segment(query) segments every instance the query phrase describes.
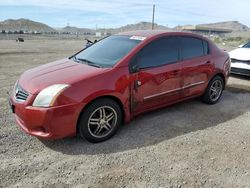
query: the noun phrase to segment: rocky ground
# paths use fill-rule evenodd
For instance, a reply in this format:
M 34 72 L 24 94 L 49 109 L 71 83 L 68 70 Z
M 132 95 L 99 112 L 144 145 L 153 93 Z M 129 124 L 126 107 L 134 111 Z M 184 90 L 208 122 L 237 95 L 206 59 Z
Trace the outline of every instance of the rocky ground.
M 15 81 L 22 72 L 28 69 L 47 62 L 65 57 L 81 49 L 83 45 L 82 41 L 31 40 L 23 43 L 16 43 L 12 41 L 0 41 L 0 164 L 0 187 L 138 187 L 250 187 L 250 79 L 245 77 L 231 77 L 221 100 L 217 105 L 206 105 L 197 100 L 192 100 L 139 116 L 129 124 L 122 126 L 116 136 L 105 142 L 97 144 L 91 144 L 77 137 L 54 141 L 41 141 L 22 132 L 15 124 L 13 115 L 9 111 L 7 96 L 6 92 L 10 90 Z

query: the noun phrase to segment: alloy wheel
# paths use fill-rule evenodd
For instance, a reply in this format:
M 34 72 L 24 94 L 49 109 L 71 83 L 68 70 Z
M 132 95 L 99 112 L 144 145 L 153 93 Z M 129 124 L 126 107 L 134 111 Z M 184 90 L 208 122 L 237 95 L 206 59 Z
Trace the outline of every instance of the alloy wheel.
M 213 101 L 217 101 L 219 99 L 223 89 L 223 85 L 221 81 L 222 80 L 215 80 L 211 85 L 209 95 L 211 100 Z
M 89 132 L 93 137 L 100 138 L 104 137 L 111 133 L 115 126 L 117 122 L 117 114 L 115 110 L 112 107 L 108 106 L 102 106 L 95 110 L 90 116 L 88 122 L 88 128 Z

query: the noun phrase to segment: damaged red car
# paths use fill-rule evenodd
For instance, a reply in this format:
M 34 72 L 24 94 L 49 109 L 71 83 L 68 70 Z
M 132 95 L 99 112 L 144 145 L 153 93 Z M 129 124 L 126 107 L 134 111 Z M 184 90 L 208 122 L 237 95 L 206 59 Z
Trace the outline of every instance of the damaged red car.
M 228 54 L 216 46 L 213 42 L 206 38 L 196 34 L 177 32 L 153 31 L 135 31 L 122 33 L 105 38 L 84 49 L 71 57 L 47 64 L 28 70 L 21 75 L 15 85 L 9 101 L 17 123 L 26 133 L 40 138 L 55 139 L 78 135 L 92 142 L 98 142 L 106 140 L 115 134 L 121 124 L 129 122 L 132 118 L 142 113 L 166 106 L 192 98 L 200 97 L 205 103 L 214 104 L 218 102 L 222 94 L 230 72 L 230 59 Z

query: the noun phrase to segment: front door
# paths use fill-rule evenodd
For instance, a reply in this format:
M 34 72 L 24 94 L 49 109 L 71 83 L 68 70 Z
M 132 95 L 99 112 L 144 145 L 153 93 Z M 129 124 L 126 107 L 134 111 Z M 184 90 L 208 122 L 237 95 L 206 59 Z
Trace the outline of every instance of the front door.
M 172 103 L 177 100 L 181 98 L 182 84 L 181 64 L 179 61 L 179 51 L 178 38 L 174 37 L 166 37 L 157 39 L 146 46 L 137 54 L 134 64 L 138 67 L 138 71 L 131 74 L 131 76 L 134 81 L 131 90 L 132 97 L 131 98 L 131 109 L 134 114 L 136 114 L 155 108 L 166 105 L 168 103 Z

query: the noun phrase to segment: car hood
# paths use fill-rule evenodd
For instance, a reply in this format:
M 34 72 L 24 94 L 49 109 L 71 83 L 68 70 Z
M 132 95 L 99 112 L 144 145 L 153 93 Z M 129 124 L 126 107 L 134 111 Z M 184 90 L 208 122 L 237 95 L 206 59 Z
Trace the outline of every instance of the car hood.
M 230 58 L 240 60 L 246 61 L 250 60 L 250 48 L 240 48 L 233 50 L 230 52 L 229 51 L 230 57 Z
M 67 59 L 62 59 L 64 60 L 61 60 L 50 63 L 31 69 L 27 71 L 22 74 L 19 80 L 19 83 L 23 89 L 27 91 L 32 94 L 36 94 L 42 90 L 43 89 L 51 85 L 56 84 L 73 84 L 81 80 L 89 78 L 99 74 L 103 72 L 107 71 L 107 68 L 101 68 L 90 66 L 85 64 L 77 63 L 71 60 Z

